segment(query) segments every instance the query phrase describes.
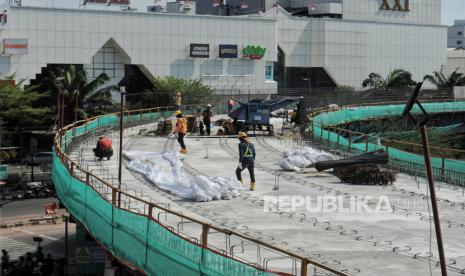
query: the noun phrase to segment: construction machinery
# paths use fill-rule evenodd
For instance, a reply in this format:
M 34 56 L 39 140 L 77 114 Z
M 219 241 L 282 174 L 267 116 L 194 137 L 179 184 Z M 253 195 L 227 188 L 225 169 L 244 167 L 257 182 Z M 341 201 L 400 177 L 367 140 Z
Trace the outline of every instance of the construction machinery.
M 230 120 L 226 120 L 223 126 L 225 130 L 225 134 L 236 134 L 240 131 L 252 134 L 261 134 L 265 133 L 269 135 L 273 135 L 273 125 L 270 123 L 271 113 L 292 104 L 298 103 L 302 99 L 299 97 L 288 97 L 284 98 L 269 100 L 252 100 L 246 103 L 237 103 L 240 105 L 229 114 Z

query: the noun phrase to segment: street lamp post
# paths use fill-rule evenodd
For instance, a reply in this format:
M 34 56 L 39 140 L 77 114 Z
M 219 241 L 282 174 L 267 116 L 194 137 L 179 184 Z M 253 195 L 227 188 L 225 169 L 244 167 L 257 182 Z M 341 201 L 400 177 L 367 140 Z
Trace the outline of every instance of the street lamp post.
M 75 96 L 76 96 L 75 101 L 75 112 L 74 120 L 75 124 L 77 121 L 78 113 L 78 109 L 79 93 L 80 93 L 78 89 L 77 88 L 74 92 Z
M 434 183 L 434 176 L 432 168 L 427 130 L 427 124 L 429 120 L 428 114 L 419 101 L 418 98 L 423 82 L 417 84 L 414 92 L 407 103 L 405 107 L 402 115 L 409 118 L 413 123 L 419 127 L 422 139 L 422 143 L 425 165 L 430 194 L 431 205 L 433 212 L 433 219 L 435 227 L 436 236 L 438 253 L 439 253 L 439 261 L 441 269 L 441 276 L 447 276 L 447 266 L 444 248 L 438 208 Z M 415 103 L 417 104 L 425 118 L 419 124 L 412 115 L 411 111 Z
M 120 102 L 121 100 L 120 107 L 120 127 L 119 148 L 119 159 L 118 178 L 118 188 L 121 189 L 122 177 L 122 159 L 123 143 L 124 123 L 124 111 L 126 88 L 125 86 L 120 86 L 120 97 L 121 95 Z M 118 200 L 118 206 L 120 206 L 121 200 L 121 193 L 119 193 Z

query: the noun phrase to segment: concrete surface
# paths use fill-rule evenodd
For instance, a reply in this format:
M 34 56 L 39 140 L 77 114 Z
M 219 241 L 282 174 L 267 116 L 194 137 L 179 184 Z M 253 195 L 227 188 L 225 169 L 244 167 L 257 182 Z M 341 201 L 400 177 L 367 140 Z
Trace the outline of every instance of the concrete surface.
M 142 177 L 123 168 L 123 187 L 155 202 L 169 204 L 171 208 L 260 239 L 355 275 L 429 275 L 440 275 L 436 242 L 427 195 L 427 187 L 424 179 L 415 179 L 401 173 L 393 186 L 364 186 L 341 183 L 336 177 L 326 173 L 317 173 L 311 170 L 305 174 L 281 171 L 277 165 L 282 149 L 295 146 L 291 142 L 278 140 L 274 138 L 258 139 L 253 138 L 257 153 L 256 175 L 257 181 L 257 192 L 248 192 L 248 172 L 244 171 L 244 190 L 240 197 L 227 201 L 216 201 L 204 203 L 187 202 L 156 188 Z M 437 191 L 439 208 L 449 271 L 449 275 L 461 275 L 465 268 L 465 198 L 462 190 L 442 184 Z M 377 213 L 367 212 L 310 212 L 303 207 L 297 207 L 294 213 L 265 209 L 264 196 L 279 196 L 318 196 L 337 195 L 346 197 L 371 195 L 369 206 L 377 205 L 379 196 L 385 196 L 394 207 L 393 211 Z M 189 153 L 183 157 L 186 171 L 193 175 L 202 174 L 234 177 L 237 164 L 237 139 L 199 139 L 190 136 L 186 142 Z M 97 139 L 85 141 L 71 151 L 71 156 L 111 182 L 116 183 L 118 147 L 116 132 L 108 134 L 114 138 L 115 154 L 111 161 L 97 162 L 91 152 Z M 159 137 L 145 137 L 139 134 L 141 128 L 152 128 L 154 125 L 131 128 L 125 131 L 125 150 L 144 150 L 148 151 L 179 150 L 176 140 Z M 186 224 L 185 232 L 192 231 L 198 238 L 198 231 Z M 290 269 L 283 261 L 273 267 Z M 279 190 L 273 190 L 279 175 Z M 142 211 L 143 207 L 133 203 L 132 207 Z

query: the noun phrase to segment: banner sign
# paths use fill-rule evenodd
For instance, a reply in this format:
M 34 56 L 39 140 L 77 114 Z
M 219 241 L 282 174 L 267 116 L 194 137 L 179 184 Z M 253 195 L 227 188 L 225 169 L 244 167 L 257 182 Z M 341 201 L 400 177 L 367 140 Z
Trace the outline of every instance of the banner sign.
M 4 50 L 4 54 L 9 55 L 17 55 L 28 54 L 28 39 L 4 39 L 3 42 Z
M 243 48 L 243 57 L 246 58 L 255 59 L 259 59 L 263 58 L 266 52 L 266 48 L 256 45 L 248 45 Z
M 236 45 L 227 45 L 225 44 L 221 45 L 220 43 L 219 48 L 219 58 L 237 58 L 238 56 L 238 46 Z
M 130 4 L 130 0 L 84 0 L 83 5 L 90 4 L 98 4 L 115 5 L 128 5 Z
M 209 58 L 209 44 L 190 44 L 190 57 L 195 58 Z

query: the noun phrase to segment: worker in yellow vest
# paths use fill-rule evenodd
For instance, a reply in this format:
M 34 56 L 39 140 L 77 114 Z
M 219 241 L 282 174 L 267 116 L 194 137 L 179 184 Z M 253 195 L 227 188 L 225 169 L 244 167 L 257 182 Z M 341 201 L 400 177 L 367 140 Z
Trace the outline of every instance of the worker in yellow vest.
M 241 173 L 244 169 L 248 169 L 250 176 L 251 181 L 250 184 L 250 191 L 254 191 L 256 187 L 254 171 L 254 163 L 256 155 L 255 149 L 253 144 L 247 139 L 247 134 L 244 132 L 239 132 L 238 137 L 240 141 L 238 146 L 239 152 L 239 164 L 236 170 L 236 175 L 238 180 L 242 183 L 242 178 Z
M 177 133 L 178 137 L 178 141 L 181 147 L 180 153 L 183 154 L 187 154 L 187 149 L 184 142 L 184 138 L 187 132 L 187 119 L 183 116 L 181 111 L 177 110 L 174 115 L 178 118 L 177 119 L 175 130 L 173 134 Z

